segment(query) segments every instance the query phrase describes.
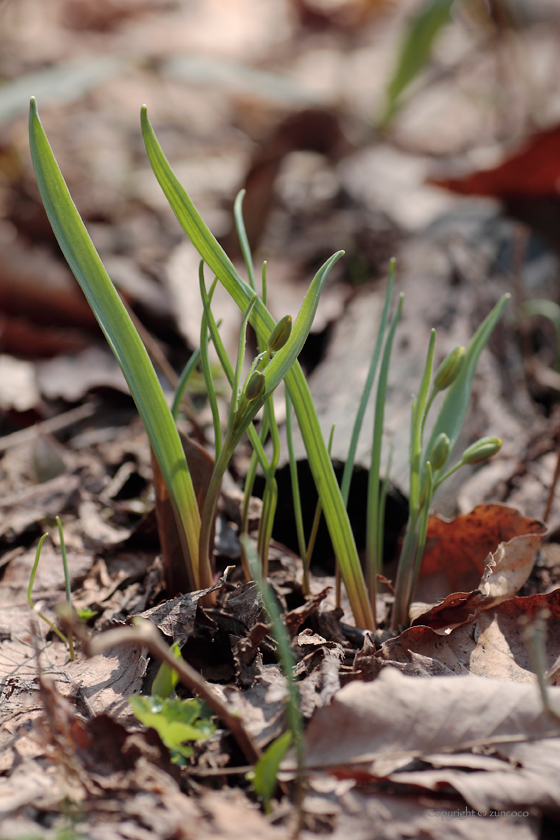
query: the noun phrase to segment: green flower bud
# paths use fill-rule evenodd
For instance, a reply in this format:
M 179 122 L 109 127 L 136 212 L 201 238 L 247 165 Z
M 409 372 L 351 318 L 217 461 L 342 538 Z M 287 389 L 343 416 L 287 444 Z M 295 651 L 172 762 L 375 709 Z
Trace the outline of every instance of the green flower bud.
M 281 349 L 285 345 L 289 338 L 292 327 L 292 315 L 286 315 L 278 322 L 272 331 L 268 340 L 267 349 L 268 352 L 273 353 Z
M 262 395 L 265 389 L 265 377 L 263 373 L 259 371 L 255 371 L 252 375 L 247 385 L 245 392 L 245 398 L 249 403 L 258 400 Z
M 429 460 L 430 460 L 433 471 L 440 469 L 445 463 L 449 454 L 450 442 L 449 438 L 446 434 L 442 432 L 437 437 L 431 450 Z
M 487 460 L 499 451 L 502 445 L 502 440 L 495 437 L 483 437 L 465 450 L 461 460 L 461 464 L 475 464 Z
M 456 379 L 462 367 L 464 357 L 466 352 L 464 346 L 458 346 L 448 354 L 439 366 L 435 374 L 433 386 L 435 390 L 440 391 L 447 389 Z

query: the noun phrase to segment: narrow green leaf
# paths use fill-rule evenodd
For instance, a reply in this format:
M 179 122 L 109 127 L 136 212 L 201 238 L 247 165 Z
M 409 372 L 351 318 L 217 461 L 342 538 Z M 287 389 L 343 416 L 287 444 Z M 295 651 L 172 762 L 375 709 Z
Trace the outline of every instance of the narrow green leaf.
M 425 0 L 419 11 L 411 20 L 400 52 L 396 69 L 388 86 L 386 111 L 380 123 L 384 126 L 388 124 L 396 108 L 397 102 L 403 92 L 429 61 L 434 40 L 444 25 L 450 21 L 450 13 L 454 0 Z
M 388 320 L 389 310 L 392 296 L 396 263 L 393 257 L 390 262 L 385 297 L 374 349 L 355 420 L 341 484 L 341 492 L 345 504 L 347 505 L 353 471 L 357 447 L 364 417 L 376 374 Z
M 460 434 L 470 401 L 473 380 L 480 355 L 511 296 L 506 293 L 492 310 L 476 331 L 466 352 L 460 372 L 457 378 L 449 388 L 434 426 L 429 440 L 424 450 L 426 461 L 439 435 L 444 432 L 449 438 L 450 443 L 449 454 L 451 455 Z M 444 469 L 444 464 L 438 471 L 434 471 L 434 484 L 438 484 L 438 479 Z
M 174 419 L 176 421 L 178 417 L 182 400 L 186 390 L 190 378 L 200 358 L 200 349 L 196 349 L 192 354 L 185 366 L 179 378 L 175 392 L 171 412 Z
M 247 776 L 257 794 L 262 797 L 266 808 L 270 800 L 274 793 L 277 783 L 277 776 L 280 765 L 292 741 L 292 731 L 286 731 L 272 742 L 263 754 L 251 772 Z
M 42 200 L 53 230 L 66 259 L 86 297 L 122 370 L 147 432 L 172 502 L 190 576 L 194 587 L 198 587 L 197 555 L 200 520 L 193 486 L 175 423 L 149 357 L 97 253 L 71 197 L 39 119 L 36 102 L 31 99 L 29 129 L 32 159 Z
M 380 525 L 379 518 L 380 469 L 387 383 L 390 360 L 396 327 L 401 317 L 404 295 L 400 294 L 397 309 L 392 319 L 385 344 L 379 376 L 375 407 L 371 462 L 368 480 L 368 501 L 367 505 L 368 515 L 366 542 L 366 562 L 368 585 L 368 591 L 373 611 L 375 616 L 376 584 L 376 574 L 381 571 L 382 563 L 382 558 L 378 557 L 376 550 L 378 545 L 377 532 Z

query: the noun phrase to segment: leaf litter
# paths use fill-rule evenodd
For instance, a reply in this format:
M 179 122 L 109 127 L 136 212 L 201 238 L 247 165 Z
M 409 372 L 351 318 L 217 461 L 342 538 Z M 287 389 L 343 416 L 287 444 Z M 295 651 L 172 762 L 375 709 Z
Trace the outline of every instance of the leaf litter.
M 155 532 L 148 449 L 136 425 L 117 419 L 123 398 L 109 374 L 86 383 L 88 350 L 83 370 L 56 364 L 36 376 L 50 411 L 60 397 L 78 401 L 93 390 L 103 397 L 103 423 L 84 423 L 62 436 L 68 473 L 32 487 L 27 449 L 3 458 L 2 603 L 2 831 L 8 837 L 44 832 L 35 816 L 51 828 L 65 796 L 76 802 L 78 830 L 90 837 L 285 837 L 286 798 L 279 801 L 273 827 L 248 799 L 238 752 L 224 729 L 198 747 L 196 762 L 184 772 L 172 766 L 153 731 L 143 731 L 126 710 L 126 695 L 142 686 L 147 691 L 155 665 L 141 648 L 121 648 L 69 664 L 62 644 L 43 635 L 38 643 L 44 675 L 40 686 L 24 593 L 35 541 L 53 515 L 63 515 L 77 605 L 95 607 L 98 629 L 143 614 L 183 646 L 183 653 L 224 679 L 215 689 L 238 710 L 261 747 L 284 730 L 285 685 L 257 592 L 229 575 L 216 591 L 218 603 L 213 610 L 199 603 L 202 593 L 183 594 L 161 603 L 166 583 Z M 318 596 L 334 580 L 321 577 L 316 598 L 302 604 L 299 568 L 288 554 L 272 563 L 274 588 L 291 627 L 310 755 L 330 755 L 327 771 L 311 768 L 305 803 L 307 832 L 329 831 L 333 837 L 494 837 L 537 837 L 543 813 L 558 820 L 558 730 L 545 718 L 518 622 L 519 615 L 536 616 L 545 605 L 551 614 L 546 662 L 552 684 L 558 683 L 558 579 L 551 561 L 546 593 L 539 589 L 541 523 L 510 510 L 486 507 L 452 523 L 432 522 L 431 541 L 417 595 L 425 604 L 412 627 L 392 639 L 367 635 L 344 624 L 331 592 Z M 144 191 L 142 177 L 129 173 L 132 199 L 146 206 L 134 223 L 122 217 L 122 205 L 109 184 L 120 156 L 117 128 L 105 126 L 85 152 L 82 167 L 102 173 L 108 195 L 77 191 L 94 223 L 101 251 L 159 279 L 174 268 L 168 254 L 181 248 L 162 207 Z M 205 43 L 207 21 L 218 20 L 218 4 L 207 4 L 196 25 L 180 14 L 157 31 L 152 24 L 159 4 L 70 4 L 54 3 L 65 24 L 46 21 L 51 38 L 30 30 L 26 49 L 35 49 L 34 61 L 49 60 L 55 41 L 68 59 L 79 46 L 81 26 L 106 33 L 113 50 L 128 36 L 138 45 L 149 31 L 153 49 L 167 56 L 182 35 L 181 50 Z M 417 321 L 421 303 L 434 297 L 422 276 L 435 275 L 442 285 L 422 321 L 446 324 L 458 313 L 468 313 L 464 326 L 484 302 L 472 266 L 485 248 L 488 222 L 472 228 L 466 214 L 452 227 L 426 234 L 431 246 L 413 245 L 408 260 L 420 267 L 409 284 L 418 290 L 410 312 Z M 169 140 L 182 131 L 193 146 L 221 133 L 232 142 L 226 170 L 233 173 L 232 159 L 250 161 L 255 138 L 271 144 L 285 115 L 268 101 L 260 114 L 247 91 L 237 94 L 239 128 L 232 133 L 221 117 L 231 106 L 231 95 L 217 89 L 176 87 L 165 61 L 161 70 L 172 99 L 159 96 L 159 117 L 168 120 Z M 511 444 L 491 489 L 490 468 L 477 474 L 486 493 L 507 502 L 529 425 L 535 431 L 539 412 L 517 410 L 526 392 L 519 385 L 515 404 L 497 397 L 504 368 L 489 361 L 480 378 L 476 424 L 501 425 L 490 412 L 499 410 Z M 348 223 L 348 206 L 316 202 L 314 235 L 299 244 L 298 265 L 285 271 L 297 279 L 331 238 Z M 337 171 L 342 190 L 353 197 L 351 229 L 382 230 L 392 245 L 399 235 L 386 202 L 387 219 L 376 214 L 361 160 L 359 184 Z M 243 17 L 255 27 L 243 38 L 233 26 L 222 50 L 255 56 L 270 49 L 269 11 Z M 283 209 L 267 207 L 279 227 L 307 225 L 306 212 L 296 212 L 298 168 L 291 159 L 279 184 Z M 36 595 L 49 611 L 62 596 L 59 557 L 54 549 L 39 568 Z M 92 345 L 87 312 L 72 298 L 77 335 L 51 336 L 53 354 Z M 122 105 L 139 81 L 88 81 L 95 102 L 97 83 L 121 111 L 113 123 L 126 130 L 128 112 Z M 333 291 L 341 330 L 347 313 L 362 309 L 364 330 L 371 330 L 372 315 L 361 299 Z M 60 136 L 91 132 L 91 125 L 61 108 Z M 18 254 L 24 229 L 48 240 L 51 234 L 16 212 Z M 480 820 L 476 811 L 531 809 L 530 816 Z M 222 226 L 226 197 L 210 189 L 206 202 Z M 373 267 L 386 259 L 384 236 L 367 254 Z M 310 27 L 315 4 L 293 3 L 298 15 Z M 141 85 L 152 95 L 161 94 L 160 81 L 146 74 Z M 436 143 L 445 143 L 446 132 L 434 130 L 431 118 L 423 124 Z M 43 421 L 46 416 L 35 389 L 28 405 Z M 493 277 L 494 256 L 488 254 L 479 276 Z M 23 61 L 13 46 L 5 55 L 8 69 Z M 25 194 L 21 183 L 9 183 L 8 198 Z M 137 493 L 126 489 L 128 479 L 143 484 Z M 195 112 L 197 139 L 186 130 Z M 405 118 L 397 133 L 401 139 L 410 131 Z M 3 348 L 21 355 L 22 342 Z M 340 52 L 328 42 L 322 56 Z M 359 348 L 353 348 L 354 368 L 359 368 Z M 114 150 L 104 161 L 100 149 L 109 146 Z M 289 26 L 282 11 L 278 32 Z M 83 173 L 69 174 L 79 188 Z M 243 11 L 251 7 L 248 1 L 232 4 Z M 414 360 L 415 346 L 411 340 L 407 358 Z M 23 287 L 21 271 L 12 285 Z M 57 302 L 54 280 L 50 306 Z M 265 246 L 275 238 L 264 231 Z M 369 193 L 360 205 L 358 191 Z M 326 175 L 321 171 L 309 191 Z

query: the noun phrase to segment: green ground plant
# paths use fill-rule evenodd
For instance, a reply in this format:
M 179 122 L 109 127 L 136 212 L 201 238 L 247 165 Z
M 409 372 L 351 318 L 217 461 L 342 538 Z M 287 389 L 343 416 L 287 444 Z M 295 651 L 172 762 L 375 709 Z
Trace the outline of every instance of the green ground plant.
M 162 741 L 169 750 L 173 763 L 184 765 L 194 752 L 193 747 L 185 742 L 204 740 L 211 736 L 217 728 L 211 717 L 211 711 L 197 698 L 183 699 L 172 696 L 179 681 L 179 673 L 163 661 L 153 682 L 150 695 L 135 694 L 129 697 L 129 702 L 136 716 L 145 726 L 156 729 Z M 180 648 L 175 644 L 170 647 L 170 652 L 175 658 L 181 659 Z
M 145 426 L 173 508 L 191 587 L 196 590 L 211 586 L 213 571 L 210 554 L 211 531 L 221 482 L 233 454 L 244 434 L 248 435 L 254 451 L 245 490 L 244 523 L 257 464 L 267 480 L 257 548 L 266 577 L 268 548 L 277 497 L 275 474 L 279 453 L 278 433 L 271 396 L 281 381 L 285 380 L 290 418 L 293 406 L 342 577 L 357 626 L 374 630 L 377 581 L 382 561 L 384 500 L 388 483 L 380 484 L 381 452 L 387 385 L 392 346 L 403 303 L 402 294 L 390 320 L 395 262 L 391 264 L 381 321 L 349 448 L 341 488 L 337 481 L 309 389 L 297 358 L 308 335 L 327 274 L 343 252 L 337 252 L 316 272 L 294 323 L 287 315 L 277 323 L 266 307 L 266 263 L 262 271 L 262 296 L 257 295 L 253 263 L 243 223 L 241 194 L 235 203 L 235 219 L 249 281 L 243 280 L 198 213 L 173 172 L 155 136 L 144 107 L 141 113 L 142 133 L 150 164 L 181 226 L 201 256 L 199 283 L 203 306 L 199 354 L 213 417 L 216 460 L 201 515 L 176 425 L 181 399 L 195 363 L 191 360 L 182 375 L 170 409 L 145 348 L 96 251 L 70 195 L 41 124 L 35 102 L 31 101 L 29 129 L 31 152 L 42 201 L 61 248 L 92 309 L 120 365 Z M 417 397 L 413 402 L 410 453 L 410 512 L 397 579 L 393 630 L 405 625 L 424 546 L 430 505 L 435 489 L 461 465 L 486 458 L 500 447 L 497 439 L 482 440 L 449 470 L 447 465 L 465 418 L 478 358 L 506 304 L 505 295 L 478 329 L 467 351 L 455 350 L 431 379 L 436 332 L 430 338 L 427 361 Z M 368 400 L 377 377 L 368 501 L 366 586 L 346 508 L 356 449 Z M 221 282 L 243 313 L 236 361 L 233 365 L 226 355 L 210 305 L 217 281 Z M 226 427 L 223 437 L 208 350 L 211 340 L 232 392 Z M 259 351 L 242 383 L 247 324 L 254 326 Z M 447 391 L 427 444 L 423 441 L 426 418 L 438 393 Z M 268 459 L 263 446 L 268 435 L 272 438 L 272 456 Z M 263 418 L 259 435 L 252 422 L 262 408 Z M 209 289 L 205 285 L 204 266 L 215 276 Z M 304 537 L 299 534 L 304 560 L 308 560 Z M 245 551 L 243 561 L 247 578 L 251 575 Z
M 74 641 L 71 633 L 67 636 L 63 634 L 59 628 L 48 618 L 32 600 L 32 592 L 43 545 L 45 540 L 49 536 L 48 532 L 43 534 L 39 541 L 33 566 L 30 575 L 27 592 L 27 599 L 30 607 L 68 647 L 71 660 L 75 659 Z M 72 613 L 72 604 L 71 587 L 63 529 L 60 517 L 57 516 L 56 519 L 59 535 L 65 585 L 66 599 L 67 609 Z M 78 614 L 78 619 L 83 617 Z

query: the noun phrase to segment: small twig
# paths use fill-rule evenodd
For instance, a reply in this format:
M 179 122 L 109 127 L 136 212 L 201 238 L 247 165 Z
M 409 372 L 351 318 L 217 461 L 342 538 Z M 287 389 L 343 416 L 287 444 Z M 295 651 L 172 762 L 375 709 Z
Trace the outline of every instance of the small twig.
M 202 676 L 184 660 L 175 658 L 164 642 L 159 631 L 149 620 L 135 619 L 134 626 L 121 627 L 106 631 L 86 643 L 85 651 L 88 656 L 97 655 L 118 644 L 141 645 L 147 647 L 151 654 L 177 672 L 182 683 L 191 691 L 197 694 L 207 704 L 234 736 L 248 763 L 254 765 L 262 754 L 246 728 L 241 717 L 230 709 Z

